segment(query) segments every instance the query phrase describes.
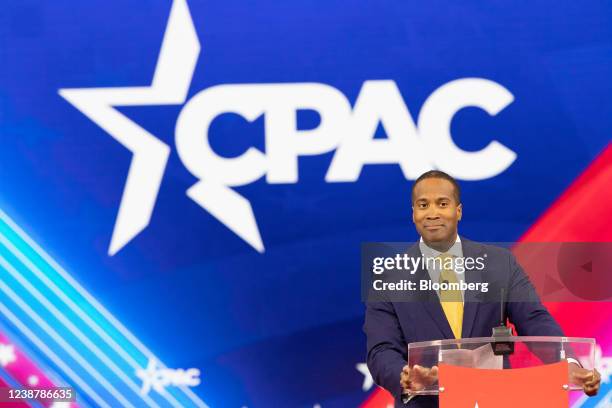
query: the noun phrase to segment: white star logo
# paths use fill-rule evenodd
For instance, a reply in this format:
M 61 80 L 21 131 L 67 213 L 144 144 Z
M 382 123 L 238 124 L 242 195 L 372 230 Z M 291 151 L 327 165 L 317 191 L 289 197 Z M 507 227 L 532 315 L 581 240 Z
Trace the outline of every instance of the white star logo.
M 174 0 L 151 85 L 142 87 L 90 88 L 60 89 L 59 94 L 129 150 L 133 154 L 108 252 L 113 256 L 143 230 L 147 227 L 150 221 L 170 152 L 170 147 L 114 108 L 118 106 L 180 105 L 185 103 L 200 50 L 200 45 L 186 0 Z M 187 195 L 231 230 L 260 252 L 265 251 L 250 202 L 228 187 L 210 180 L 200 180 L 187 191 Z
M 159 375 L 156 362 L 152 359 L 150 359 L 146 368 L 136 369 L 136 376 L 142 380 L 141 394 L 144 395 L 148 394 L 151 388 L 154 388 L 158 393 L 162 393 L 164 386 Z
M 4 344 L 0 343 L 0 366 L 5 367 L 9 364 L 14 362 L 17 358 L 15 353 L 14 346 L 10 344 Z
M 363 392 L 367 391 L 372 388 L 372 387 L 374 383 L 371 373 L 370 373 L 366 363 L 360 363 L 356 364 L 356 369 L 365 376 L 363 381 L 362 388 Z

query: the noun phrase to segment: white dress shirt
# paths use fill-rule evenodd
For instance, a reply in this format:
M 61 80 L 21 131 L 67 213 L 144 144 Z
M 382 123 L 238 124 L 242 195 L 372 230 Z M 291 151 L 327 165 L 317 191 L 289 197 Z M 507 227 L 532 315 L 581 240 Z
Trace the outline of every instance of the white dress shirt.
M 421 252 L 425 258 L 436 258 L 443 253 L 426 245 L 422 237 L 420 238 L 419 247 Z M 441 271 L 437 266 L 438 262 L 427 262 L 426 265 L 430 280 L 435 283 L 439 282 Z M 463 254 L 461 241 L 458 234 L 455 243 L 445 252 L 455 258 L 462 258 Z M 458 283 L 463 283 L 465 280 L 465 273 L 456 273 Z M 460 289 L 462 300 L 464 299 L 464 293 Z

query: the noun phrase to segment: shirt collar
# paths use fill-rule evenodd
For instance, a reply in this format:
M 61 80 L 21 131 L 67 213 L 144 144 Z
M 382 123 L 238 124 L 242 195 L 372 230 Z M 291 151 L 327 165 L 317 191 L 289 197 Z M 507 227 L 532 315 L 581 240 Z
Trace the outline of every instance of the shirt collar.
M 422 237 L 420 239 L 419 246 L 421 253 L 427 257 L 435 257 L 440 256 L 441 252 L 426 245 Z M 457 236 L 455 243 L 449 249 L 446 253 L 456 257 L 463 257 L 462 246 L 459 234 Z

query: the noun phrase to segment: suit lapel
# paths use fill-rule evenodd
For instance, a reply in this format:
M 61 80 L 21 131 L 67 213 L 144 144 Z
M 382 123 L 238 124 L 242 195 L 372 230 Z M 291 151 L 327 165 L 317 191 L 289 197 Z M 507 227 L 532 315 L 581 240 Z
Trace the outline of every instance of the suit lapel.
M 454 335 L 442 308 L 439 298 L 435 291 L 428 291 L 419 302 L 435 323 L 446 339 L 450 339 L 454 338 Z M 422 264 L 421 262 L 415 274 L 415 281 L 426 280 L 431 280 L 429 274 Z M 418 243 L 413 246 L 410 256 L 422 258 L 422 256 Z
M 454 339 L 455 337 L 450 326 L 442 308 L 439 298 L 438 299 L 436 294 L 436 299 L 430 299 L 424 302 L 423 301 L 423 306 L 443 334 L 445 339 Z
M 481 301 L 482 301 L 478 291 L 464 291 L 464 310 L 462 332 L 462 338 L 466 338 L 471 337 L 471 335 L 476 317 Z M 470 257 L 474 259 L 481 255 L 483 247 L 462 237 L 461 239 L 464 258 Z M 482 272 L 476 269 L 465 272 L 465 283 L 478 283 L 482 282 Z

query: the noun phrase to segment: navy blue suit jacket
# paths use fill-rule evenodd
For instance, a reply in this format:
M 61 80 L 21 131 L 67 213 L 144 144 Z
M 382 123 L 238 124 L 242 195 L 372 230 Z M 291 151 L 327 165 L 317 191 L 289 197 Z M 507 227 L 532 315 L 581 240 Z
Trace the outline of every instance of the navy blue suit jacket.
M 367 303 L 364 330 L 367 337 L 367 364 L 376 384 L 385 388 L 395 397 L 395 407 L 423 408 L 438 407 L 438 397 L 419 396 L 413 399 L 407 404 L 403 404 L 401 400 L 400 373 L 406 364 L 408 343 L 454 338 L 436 293 L 432 292 L 428 296 L 429 301 L 409 302 L 380 301 Z M 533 286 L 511 252 L 503 248 L 477 243 L 461 237 L 462 248 L 464 257 L 477 257 L 486 255 L 486 269 L 484 274 L 473 270 L 465 273 L 466 282 L 494 282 L 489 295 L 500 298 L 499 285 L 504 287 L 507 295 L 506 314 L 516 328 L 519 335 L 528 336 L 563 336 L 562 330 L 539 300 Z M 500 301 L 494 301 L 495 297 L 482 301 L 477 301 L 478 293 L 465 291 L 464 313 L 462 332 L 462 338 L 491 336 L 492 328 L 500 324 Z M 422 253 L 416 243 L 407 252 L 409 256 L 420 257 Z M 428 273 L 423 267 L 415 273 L 415 279 L 429 279 Z M 513 303 L 513 299 L 522 300 Z

